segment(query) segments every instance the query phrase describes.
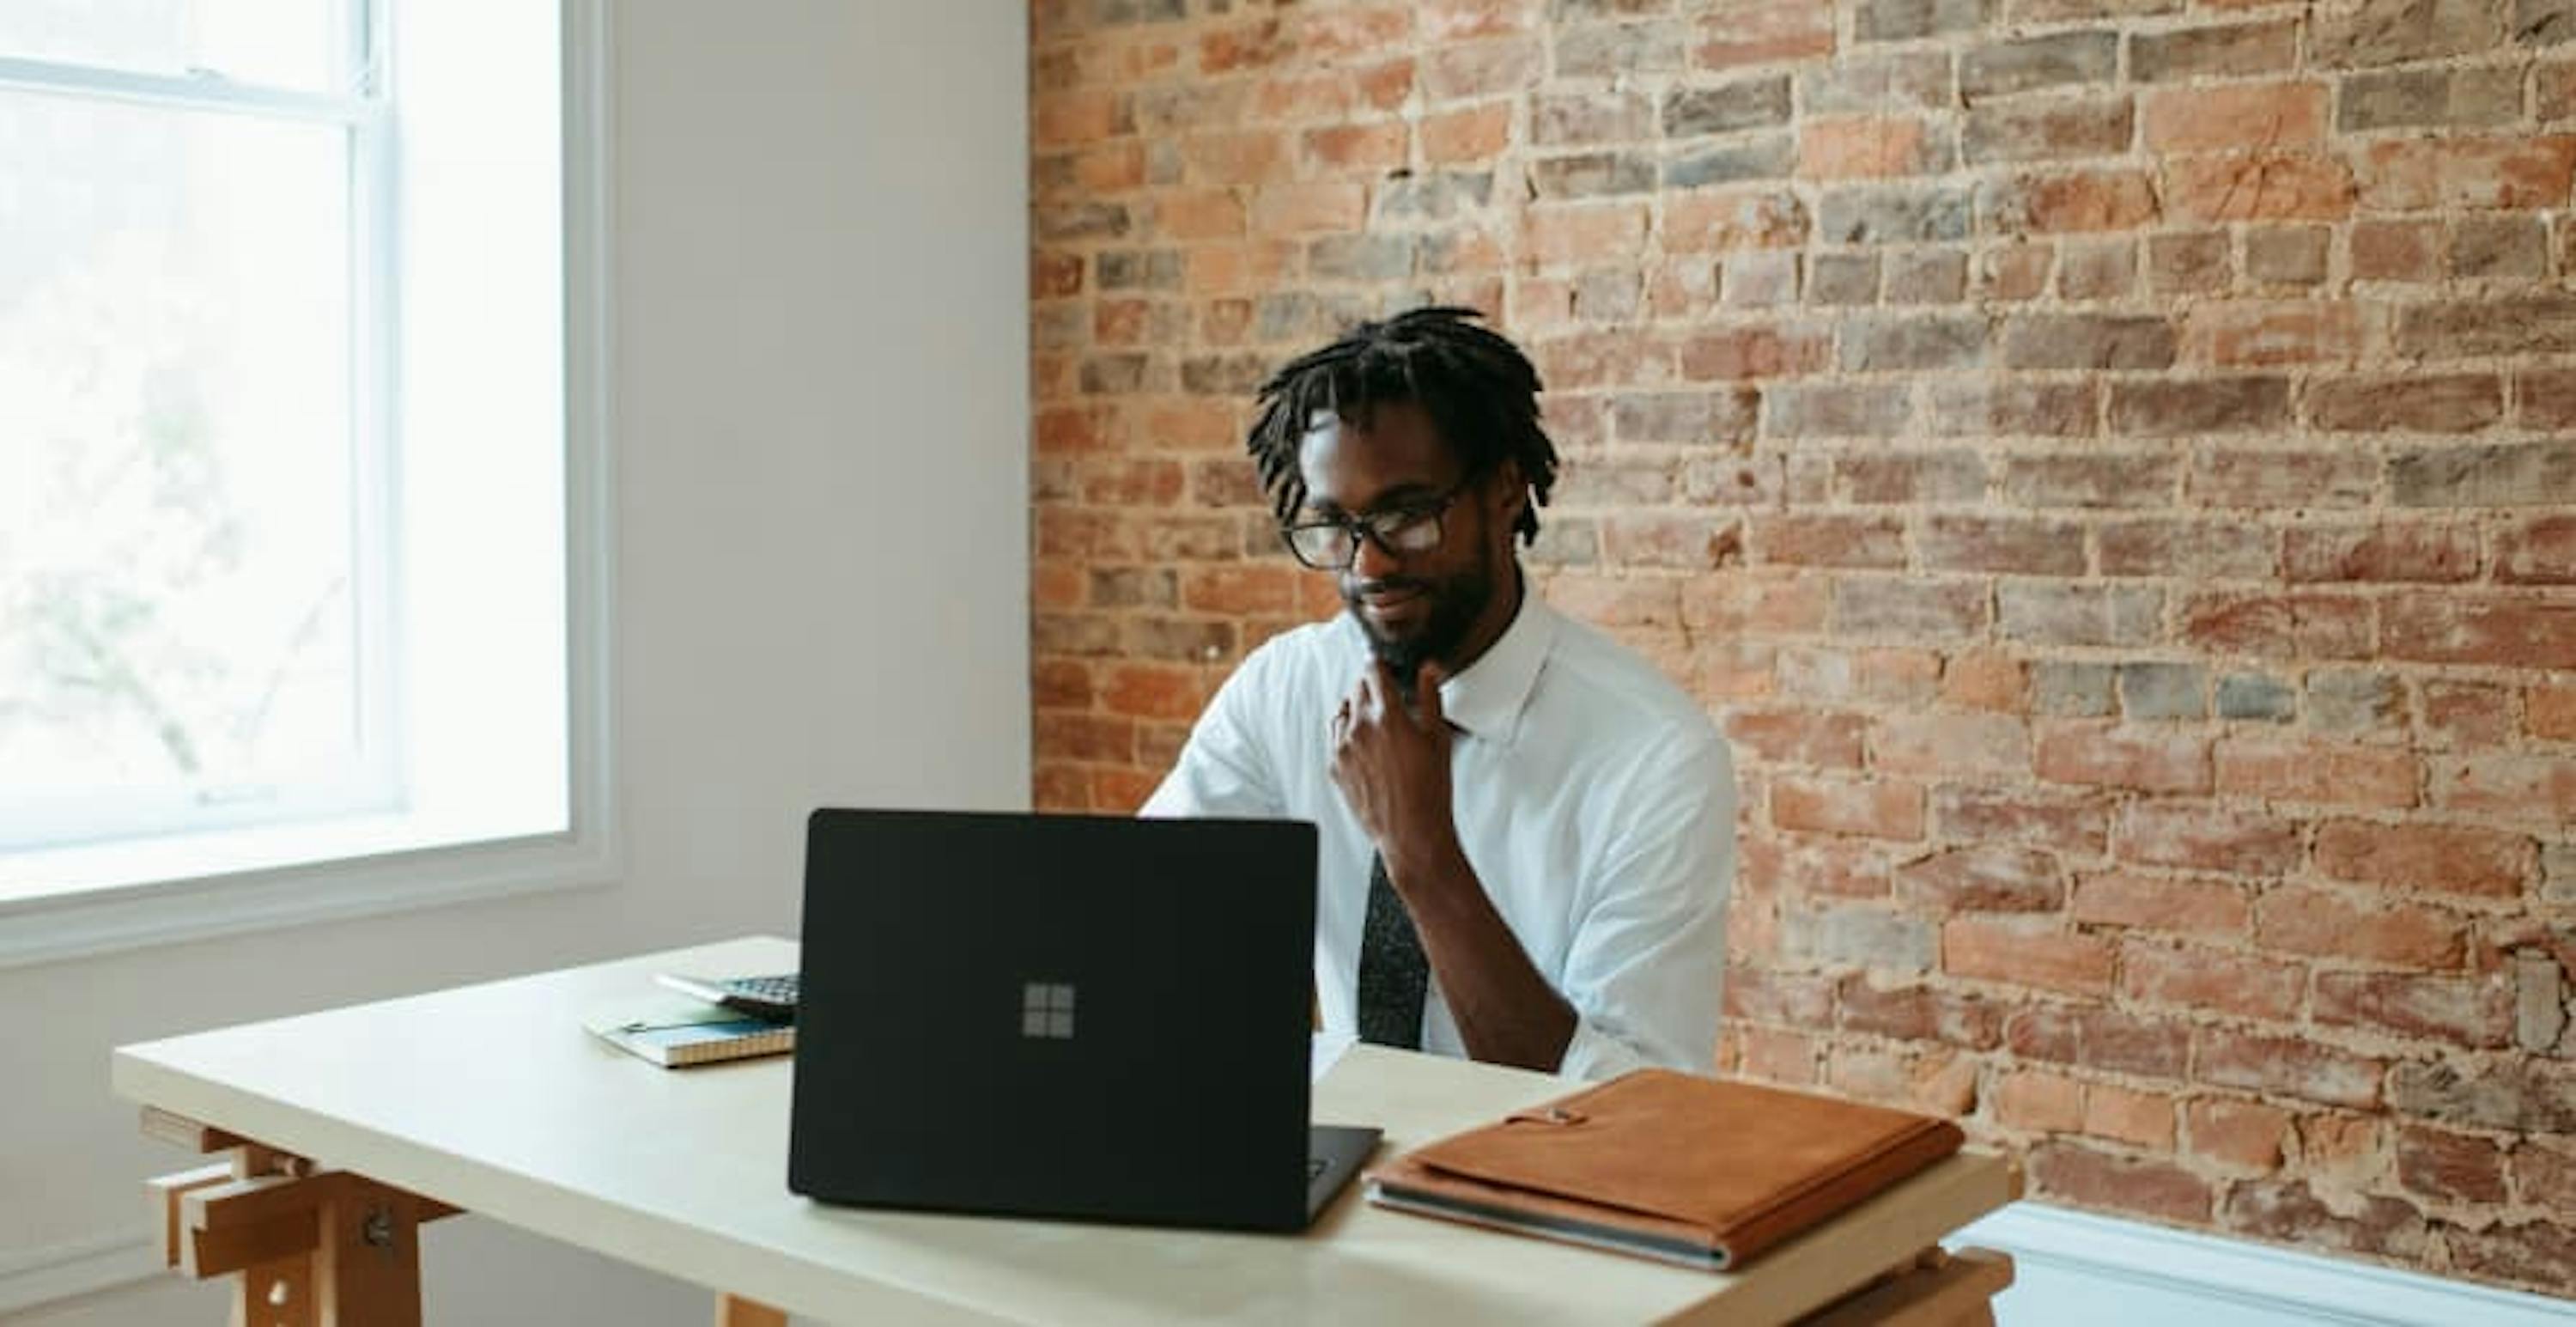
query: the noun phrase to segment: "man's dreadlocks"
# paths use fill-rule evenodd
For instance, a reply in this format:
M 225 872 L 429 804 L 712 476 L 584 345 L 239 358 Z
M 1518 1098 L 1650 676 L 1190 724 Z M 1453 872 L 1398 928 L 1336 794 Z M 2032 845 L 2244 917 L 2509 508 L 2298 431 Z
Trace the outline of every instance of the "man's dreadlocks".
M 1539 526 L 1535 508 L 1547 502 L 1557 467 L 1556 449 L 1538 422 L 1541 383 L 1530 360 L 1508 339 L 1471 321 L 1482 316 L 1472 309 L 1435 305 L 1406 311 L 1384 320 L 1358 323 L 1340 340 L 1288 363 L 1260 388 L 1262 411 L 1245 442 L 1279 519 L 1288 520 L 1305 501 L 1305 485 L 1298 466 L 1301 441 L 1321 412 L 1328 411 L 1345 423 L 1366 429 L 1380 405 L 1409 401 L 1420 404 L 1465 465 L 1467 478 L 1479 478 L 1505 460 L 1514 461 L 1534 500 L 1524 506 L 1515 527 L 1526 543 L 1535 539 Z

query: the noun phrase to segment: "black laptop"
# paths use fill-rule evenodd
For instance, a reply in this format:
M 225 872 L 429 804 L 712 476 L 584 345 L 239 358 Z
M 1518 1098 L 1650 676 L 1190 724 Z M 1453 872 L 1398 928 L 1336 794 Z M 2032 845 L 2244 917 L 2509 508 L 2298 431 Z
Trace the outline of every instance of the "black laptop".
M 792 1191 L 832 1203 L 1269 1231 L 1304 1230 L 1376 1147 L 1379 1129 L 1309 1126 L 1309 977 L 1314 928 L 1316 833 L 1307 823 L 824 810 L 809 818 L 789 1170 Z

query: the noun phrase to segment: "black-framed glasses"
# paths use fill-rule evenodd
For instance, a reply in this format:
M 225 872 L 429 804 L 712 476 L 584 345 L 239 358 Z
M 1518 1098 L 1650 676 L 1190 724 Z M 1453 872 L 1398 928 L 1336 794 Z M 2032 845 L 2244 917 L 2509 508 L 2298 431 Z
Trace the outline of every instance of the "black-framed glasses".
M 1342 517 L 1303 521 L 1281 526 L 1281 534 L 1290 551 L 1302 564 L 1317 570 L 1340 571 L 1351 566 L 1356 557 L 1362 537 L 1393 557 L 1436 549 L 1443 539 L 1442 519 L 1447 509 L 1476 481 L 1472 474 L 1435 498 L 1373 512 Z

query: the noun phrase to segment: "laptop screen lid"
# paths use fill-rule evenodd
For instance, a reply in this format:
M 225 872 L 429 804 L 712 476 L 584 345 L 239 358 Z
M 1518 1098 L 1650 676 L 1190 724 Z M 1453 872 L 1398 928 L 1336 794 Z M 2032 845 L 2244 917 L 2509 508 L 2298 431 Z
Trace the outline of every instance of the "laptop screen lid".
M 824 809 L 809 818 L 789 1178 L 790 1189 L 828 1202 L 1278 1231 L 1307 1224 L 1308 1044 L 1316 837 L 1307 823 Z

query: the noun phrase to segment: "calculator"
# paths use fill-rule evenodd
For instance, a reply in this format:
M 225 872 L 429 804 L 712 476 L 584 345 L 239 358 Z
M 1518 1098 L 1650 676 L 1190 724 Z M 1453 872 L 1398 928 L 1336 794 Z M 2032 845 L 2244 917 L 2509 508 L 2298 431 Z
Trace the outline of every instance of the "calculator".
M 795 973 L 731 978 L 706 978 L 664 973 L 654 978 L 662 986 L 769 1021 L 788 1022 L 793 1021 L 798 997 L 799 976 Z

